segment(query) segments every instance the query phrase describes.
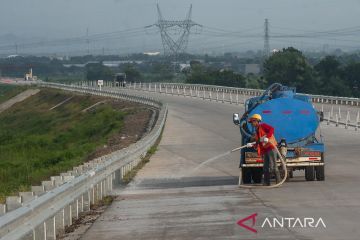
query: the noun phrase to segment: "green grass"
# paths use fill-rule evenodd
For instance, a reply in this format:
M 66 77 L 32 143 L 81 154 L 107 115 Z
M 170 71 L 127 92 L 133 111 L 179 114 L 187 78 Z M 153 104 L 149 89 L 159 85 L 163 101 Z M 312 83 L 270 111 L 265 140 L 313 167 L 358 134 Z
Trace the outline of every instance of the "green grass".
M 0 84 L 0 103 L 4 102 L 9 99 L 15 96 L 20 93 L 26 89 L 27 88 L 23 86 L 19 86 L 4 84 Z
M 112 108 L 109 104 L 100 105 L 85 114 L 81 111 L 99 101 L 93 97 L 87 96 L 76 96 L 67 103 L 51 111 L 49 109 L 70 96 L 70 95 L 52 90 L 44 90 L 26 101 L 16 105 L 0 114 L 0 197 L 29 189 L 32 184 L 39 184 L 42 180 L 46 180 L 51 176 L 70 169 L 74 166 L 80 165 L 97 147 L 105 144 L 110 136 L 120 131 L 123 126 L 123 121 L 126 114 Z

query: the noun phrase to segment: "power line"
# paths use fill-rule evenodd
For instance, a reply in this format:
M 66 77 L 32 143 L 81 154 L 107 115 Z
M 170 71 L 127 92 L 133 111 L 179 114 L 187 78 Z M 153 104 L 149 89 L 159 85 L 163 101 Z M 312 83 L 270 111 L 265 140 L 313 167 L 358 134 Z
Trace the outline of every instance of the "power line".
M 140 39 L 145 37 L 146 29 L 155 26 L 161 35 L 163 47 L 166 54 L 178 54 L 186 50 L 192 30 L 198 27 L 201 31 L 198 36 L 200 36 L 206 41 L 214 39 L 216 43 L 209 43 L 210 45 L 218 43 L 219 47 L 225 43 L 233 40 L 237 42 L 242 39 L 252 39 L 253 42 L 264 39 L 264 53 L 266 52 L 267 38 L 270 46 L 270 37 L 272 41 L 287 42 L 286 39 L 303 39 L 311 40 L 315 43 L 326 40 L 331 41 L 347 43 L 359 43 L 359 40 L 352 38 L 360 36 L 360 26 L 349 27 L 345 28 L 338 28 L 330 30 L 315 31 L 311 30 L 286 28 L 271 25 L 271 29 L 276 29 L 270 33 L 270 27 L 268 24 L 266 33 L 266 21 L 264 25 L 264 33 L 261 34 L 260 27 L 250 28 L 242 30 L 231 30 L 208 26 L 204 26 L 191 21 L 192 10 L 191 6 L 185 20 L 179 21 L 164 20 L 159 7 L 158 6 L 158 22 L 145 28 L 141 27 L 125 29 L 111 32 L 93 34 L 89 34 L 88 28 L 85 36 L 67 38 L 41 41 L 28 42 L 4 45 L 0 45 L 0 50 L 18 53 L 22 52 L 26 49 L 47 48 L 62 46 L 71 47 L 77 46 L 82 47 L 87 46 L 87 53 L 90 54 L 90 43 L 95 44 L 102 42 L 102 48 L 105 42 L 109 43 L 113 41 L 128 39 Z M 356 48 L 358 47 L 336 44 L 342 46 L 349 48 Z M 205 49 L 204 41 L 198 44 Z M 289 30 L 291 33 L 282 32 L 281 30 Z M 129 44 L 123 48 L 129 50 Z M 132 43 L 137 41 L 130 41 Z
M 88 34 L 88 28 L 86 36 L 59 39 L 44 41 L 40 41 L 27 43 L 17 44 L 18 48 L 31 48 L 38 47 L 66 45 L 77 44 L 85 44 L 83 43 L 89 44 L 91 40 L 92 41 L 100 41 L 108 39 L 119 38 L 126 36 L 127 37 L 134 36 L 138 36 L 141 32 L 143 36 L 145 33 L 143 29 L 144 28 L 135 28 L 131 29 L 127 29 L 119 31 L 104 33 L 94 34 L 92 35 Z M 13 45 L 1 45 L 0 50 L 8 50 L 13 49 Z

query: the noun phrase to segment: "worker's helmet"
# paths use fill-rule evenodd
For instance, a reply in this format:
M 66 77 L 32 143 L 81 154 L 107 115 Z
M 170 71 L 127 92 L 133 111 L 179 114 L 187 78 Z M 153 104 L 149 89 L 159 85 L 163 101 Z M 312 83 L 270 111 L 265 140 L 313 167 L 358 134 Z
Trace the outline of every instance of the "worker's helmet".
M 262 122 L 262 118 L 260 114 L 253 114 L 249 119 L 248 121 L 250 122 L 254 120 L 256 120 L 260 122 L 261 120 Z

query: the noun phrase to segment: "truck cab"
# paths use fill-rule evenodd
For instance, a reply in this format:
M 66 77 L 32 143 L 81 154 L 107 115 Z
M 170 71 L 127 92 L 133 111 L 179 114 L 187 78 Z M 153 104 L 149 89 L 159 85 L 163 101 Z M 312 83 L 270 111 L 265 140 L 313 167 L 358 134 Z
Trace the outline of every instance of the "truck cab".
M 116 73 L 114 79 L 114 84 L 115 86 L 126 87 L 126 74 L 124 73 Z
M 305 170 L 305 180 L 310 181 L 318 180 L 322 182 L 325 178 L 324 167 L 324 145 L 322 141 L 322 137 L 318 134 L 322 114 L 316 111 L 308 96 L 296 93 L 296 89 L 276 83 L 268 88 L 261 96 L 248 99 L 245 103 L 245 111 L 242 115 L 234 114 L 233 121 L 240 129 L 242 145 L 252 142 L 255 130 L 248 121 L 249 116 L 256 114 L 260 114 L 264 122 L 272 126 L 275 130 L 274 134 L 278 144 L 278 149 L 286 161 L 286 166 L 289 173 L 289 178 L 293 178 L 293 172 L 297 170 Z M 262 182 L 262 174 L 263 161 L 254 148 L 246 148 L 241 150 L 240 159 L 240 167 L 242 171 L 242 179 L 243 184 L 258 183 Z M 280 160 L 278 164 L 280 167 Z

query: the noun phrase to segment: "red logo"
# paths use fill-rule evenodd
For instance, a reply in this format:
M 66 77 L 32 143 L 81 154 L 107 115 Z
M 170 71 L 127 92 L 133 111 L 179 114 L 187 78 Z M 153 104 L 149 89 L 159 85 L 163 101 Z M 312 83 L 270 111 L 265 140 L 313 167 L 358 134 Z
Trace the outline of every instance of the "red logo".
M 236 223 L 240 226 L 254 233 L 257 233 L 257 230 L 252 227 L 254 226 L 256 222 L 256 218 L 258 214 L 256 213 L 253 214 L 243 219 L 241 219 Z M 248 221 L 248 220 L 252 219 L 252 223 L 250 228 L 250 226 L 244 224 L 244 222 Z

